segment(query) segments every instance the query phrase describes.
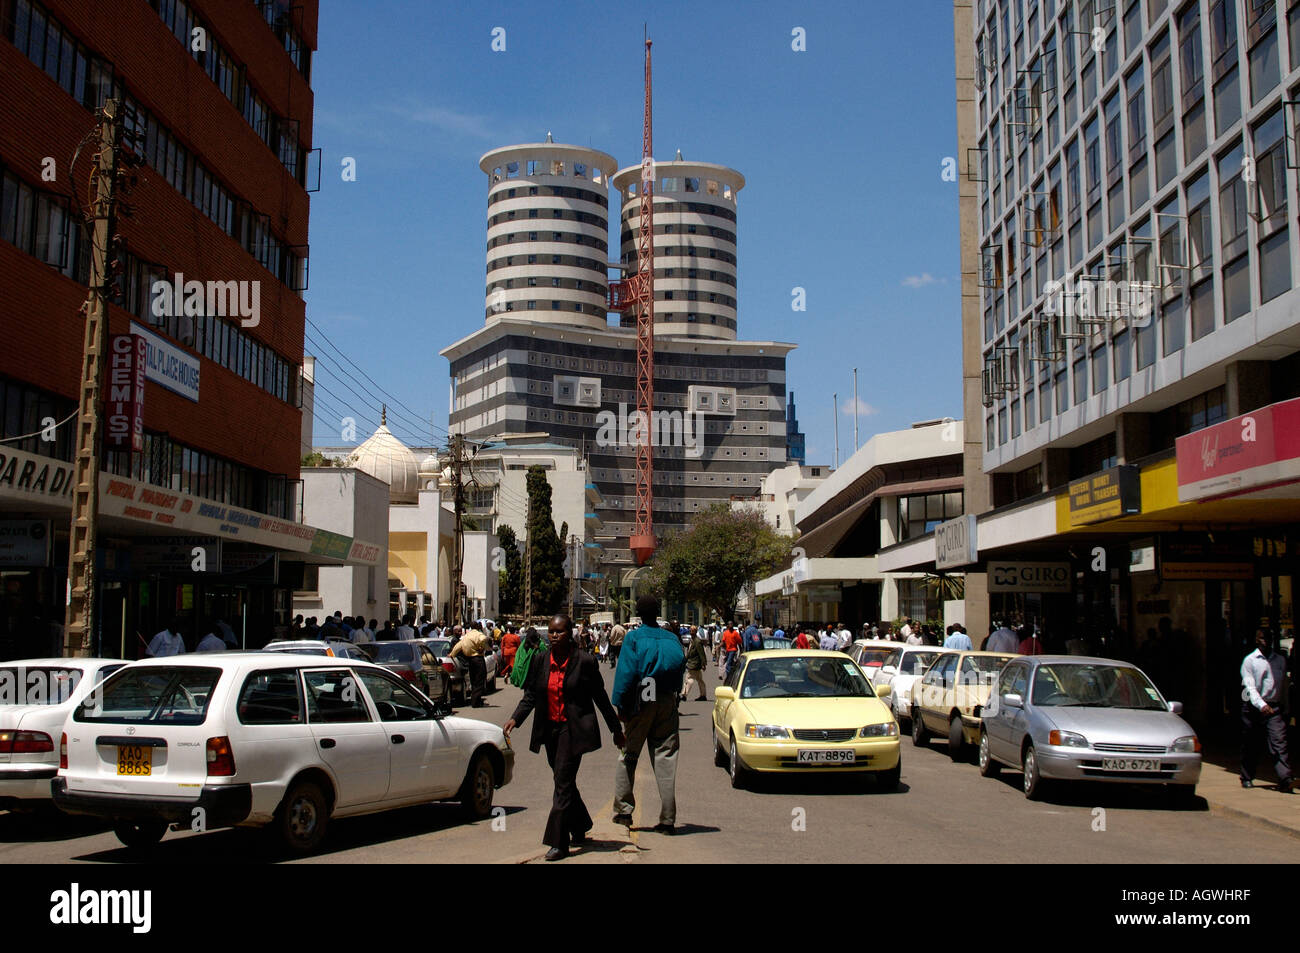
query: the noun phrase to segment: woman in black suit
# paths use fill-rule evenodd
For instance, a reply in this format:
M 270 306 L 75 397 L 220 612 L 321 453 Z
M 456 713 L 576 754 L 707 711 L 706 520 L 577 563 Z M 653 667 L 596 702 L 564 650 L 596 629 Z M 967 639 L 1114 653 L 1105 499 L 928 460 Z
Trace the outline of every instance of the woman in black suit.
M 530 665 L 522 700 L 503 728 L 507 741 L 511 732 L 537 708 L 530 739 L 530 750 L 536 753 L 544 746 L 554 777 L 554 797 L 543 840 L 550 848 L 545 860 L 556 861 L 568 855 L 570 843 L 583 844 L 593 823 L 575 783 L 583 754 L 599 749 L 601 743 L 596 713 L 598 707 L 618 747 L 625 743 L 618 716 L 609 699 L 595 657 L 573 645 L 572 623 L 567 615 L 556 615 L 548 626 L 550 650 Z

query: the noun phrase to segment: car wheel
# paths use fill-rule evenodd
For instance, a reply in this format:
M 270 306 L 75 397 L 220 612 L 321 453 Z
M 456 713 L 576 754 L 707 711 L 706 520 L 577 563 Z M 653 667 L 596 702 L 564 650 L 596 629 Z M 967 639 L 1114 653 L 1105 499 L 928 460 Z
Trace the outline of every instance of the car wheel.
M 981 729 L 978 759 L 980 774 L 984 777 L 997 777 L 1000 772 L 1001 765 L 992 757 L 989 748 L 989 738 L 986 730 Z
M 720 767 L 728 766 L 728 755 L 726 750 L 714 732 L 715 753 L 714 756 L 715 766 Z
M 730 740 L 729 762 L 730 782 L 732 787 L 736 789 L 744 789 L 747 773 L 741 764 L 734 736 Z
M 484 819 L 491 815 L 495 786 L 495 771 L 491 761 L 486 752 L 479 752 L 472 760 L 458 796 L 463 810 L 468 817 L 475 820 Z
M 1171 807 L 1176 810 L 1189 810 L 1196 804 L 1196 784 L 1170 784 L 1167 789 L 1168 798 Z
M 315 849 L 323 839 L 329 826 L 329 802 L 318 784 L 311 781 L 299 781 L 290 788 L 277 812 L 274 824 L 282 844 L 293 853 L 308 853 Z
M 1048 784 L 1042 777 L 1037 762 L 1034 746 L 1030 744 L 1026 749 L 1022 760 L 1023 780 L 1023 787 L 1026 798 L 1030 800 L 1043 800 Z
M 122 844 L 133 851 L 143 851 L 155 847 L 163 838 L 169 826 L 166 822 L 153 820 L 135 821 L 119 820 L 114 825 L 114 833 Z
M 962 762 L 966 756 L 964 731 L 961 719 L 958 715 L 950 718 L 948 733 L 948 748 L 951 759 L 955 762 Z
M 901 752 L 899 759 L 894 768 L 876 774 L 877 783 L 880 789 L 885 792 L 892 792 L 896 791 L 899 785 L 901 777 Z
M 913 744 L 918 747 L 925 746 L 928 742 L 928 731 L 920 715 L 919 710 L 913 708 L 911 715 L 911 735 Z

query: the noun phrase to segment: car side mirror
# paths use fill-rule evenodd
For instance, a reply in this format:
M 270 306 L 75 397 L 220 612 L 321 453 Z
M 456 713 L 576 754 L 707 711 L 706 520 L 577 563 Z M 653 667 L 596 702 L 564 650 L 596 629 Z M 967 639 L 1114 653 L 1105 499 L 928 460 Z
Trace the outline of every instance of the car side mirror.
M 1168 702 L 1168 710 L 1173 714 L 1181 716 L 1184 710 L 1184 707 L 1182 703 L 1177 701 Z
M 890 665 L 885 665 L 887 666 L 882 666 L 881 671 L 882 674 L 892 675 L 896 675 L 898 671 L 897 667 Z
M 715 689 L 714 694 L 715 700 L 720 701 L 732 701 L 735 697 L 734 688 L 722 686 Z
M 887 683 L 883 683 L 875 686 L 875 694 L 877 698 L 882 699 L 889 698 L 892 694 L 892 685 Z
M 1012 693 L 1002 695 L 1002 700 L 1004 705 L 1011 708 L 1023 709 L 1023 699 L 1021 695 Z

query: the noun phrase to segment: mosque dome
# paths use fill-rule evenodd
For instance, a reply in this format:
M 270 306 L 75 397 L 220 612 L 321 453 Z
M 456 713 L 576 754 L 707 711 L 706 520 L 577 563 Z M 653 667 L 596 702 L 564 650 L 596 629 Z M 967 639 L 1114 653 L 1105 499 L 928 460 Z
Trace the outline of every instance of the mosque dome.
M 418 498 L 420 464 L 414 453 L 386 427 L 386 408 L 381 416 L 381 424 L 374 434 L 359 446 L 350 458 L 351 464 L 358 469 L 390 485 L 390 503 L 416 503 Z

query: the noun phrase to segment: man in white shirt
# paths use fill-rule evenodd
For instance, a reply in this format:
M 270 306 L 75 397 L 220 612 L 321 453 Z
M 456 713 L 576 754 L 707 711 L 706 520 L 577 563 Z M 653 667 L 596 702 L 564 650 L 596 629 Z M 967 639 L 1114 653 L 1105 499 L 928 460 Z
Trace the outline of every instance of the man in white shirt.
M 1240 764 L 1240 778 L 1243 789 L 1253 787 L 1261 740 L 1266 741 L 1270 755 L 1274 758 L 1279 791 L 1290 794 L 1293 782 L 1287 747 L 1287 723 L 1283 714 L 1286 662 L 1284 657 L 1273 649 L 1271 633 L 1259 628 L 1256 634 L 1256 649 L 1245 658 L 1241 667 L 1242 687 L 1242 746 Z
M 181 625 L 180 619 L 176 619 L 166 628 L 157 633 L 150 642 L 147 651 L 147 656 L 154 658 L 168 657 L 186 653 L 184 641 L 179 632 Z
M 965 651 L 972 650 L 973 645 L 969 637 L 964 631 L 963 627 L 958 624 L 953 624 L 947 637 L 943 645 L 944 648 Z
M 203 631 L 206 627 L 207 631 L 196 647 L 196 653 L 227 651 L 229 647 L 224 639 L 217 634 L 216 627 L 207 627 L 201 624 L 196 627 L 196 631 Z
M 840 651 L 845 651 L 852 643 L 852 633 L 841 622 L 841 627 L 837 634 L 838 647 Z
M 408 615 L 403 621 L 403 624 L 397 628 L 397 639 L 403 641 L 413 640 L 415 637 L 415 630 L 412 624 L 412 617 Z

